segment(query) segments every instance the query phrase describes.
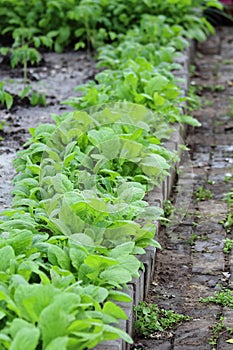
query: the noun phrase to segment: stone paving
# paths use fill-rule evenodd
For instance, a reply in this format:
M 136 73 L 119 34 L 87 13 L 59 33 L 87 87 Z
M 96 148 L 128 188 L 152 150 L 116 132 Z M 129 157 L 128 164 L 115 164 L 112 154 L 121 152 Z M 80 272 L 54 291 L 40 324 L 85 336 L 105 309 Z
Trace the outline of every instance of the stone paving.
M 191 200 L 188 211 L 179 226 L 172 230 L 170 228 L 162 229 L 159 239 L 163 247 L 162 251 L 158 252 L 154 278 L 149 292 L 148 301 L 156 303 L 162 307 L 191 316 L 191 320 L 179 326 L 171 332 L 170 336 L 155 334 L 155 338 L 146 340 L 138 339 L 137 349 L 182 350 L 233 350 L 233 344 L 226 343 L 226 340 L 232 337 L 226 330 L 220 332 L 215 344 L 210 344 L 210 339 L 213 334 L 213 325 L 223 317 L 226 327 L 233 327 L 233 309 L 214 304 L 204 304 L 199 301 L 200 297 L 212 296 L 222 286 L 232 288 L 233 278 L 233 252 L 226 255 L 223 251 L 225 237 L 233 238 L 233 231 L 227 233 L 222 223 L 226 218 L 229 208 L 223 198 L 233 186 L 233 177 L 229 178 L 233 171 L 233 102 L 229 101 L 233 91 L 233 41 L 232 28 L 226 27 L 218 30 L 215 36 L 211 37 L 207 42 L 199 46 L 195 62 L 196 66 L 195 74 L 191 79 L 191 84 L 195 85 L 201 96 L 202 107 L 193 114 L 199 119 L 203 126 L 190 131 L 187 140 L 190 150 L 193 169 L 193 181 L 194 193 L 201 187 L 211 190 L 212 198 L 200 201 Z

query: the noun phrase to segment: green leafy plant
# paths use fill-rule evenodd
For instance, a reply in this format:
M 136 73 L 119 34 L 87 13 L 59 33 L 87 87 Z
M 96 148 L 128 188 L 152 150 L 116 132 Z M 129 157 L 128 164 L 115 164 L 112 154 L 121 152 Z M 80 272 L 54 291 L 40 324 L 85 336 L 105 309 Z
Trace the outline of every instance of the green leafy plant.
M 200 201 L 204 201 L 212 198 L 213 196 L 212 192 L 208 189 L 206 189 L 202 186 L 200 186 L 196 192 L 194 192 L 195 201 L 196 203 Z
M 221 316 L 218 321 L 217 320 L 211 328 L 211 336 L 208 341 L 209 341 L 209 344 L 213 346 L 212 349 L 213 350 L 215 350 L 217 345 L 218 340 L 221 334 L 225 331 L 226 331 L 225 321 L 223 316 Z
M 11 94 L 6 91 L 5 92 L 4 86 L 4 82 L 0 82 L 0 105 L 6 105 L 7 109 L 10 109 L 12 106 L 13 102 L 13 98 Z
M 198 235 L 194 233 L 192 233 L 188 241 L 191 246 L 194 246 L 197 239 L 198 239 Z
M 227 237 L 224 241 L 224 246 L 223 250 L 225 254 L 229 254 L 231 251 L 233 247 L 233 240 L 228 238 Z
M 156 304 L 149 304 L 145 302 L 141 302 L 139 305 L 134 307 L 135 314 L 136 320 L 134 324 L 136 332 L 142 336 L 147 337 L 151 336 L 157 332 L 162 332 L 169 329 L 172 329 L 182 322 L 190 320 L 191 317 L 176 313 L 172 310 L 166 310 L 161 308 Z
M 233 308 L 233 299 L 232 290 L 226 288 L 222 288 L 220 291 L 216 291 L 214 295 L 206 298 L 200 298 L 200 302 L 205 303 L 213 303 L 224 306 L 224 307 L 227 306 L 231 308 Z

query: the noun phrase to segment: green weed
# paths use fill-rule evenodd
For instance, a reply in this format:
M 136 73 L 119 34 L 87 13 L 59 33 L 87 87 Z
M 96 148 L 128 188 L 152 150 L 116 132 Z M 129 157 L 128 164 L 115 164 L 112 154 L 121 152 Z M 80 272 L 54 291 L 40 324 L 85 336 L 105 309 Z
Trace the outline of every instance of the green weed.
M 145 337 L 149 337 L 153 334 L 157 332 L 162 332 L 166 330 L 172 329 L 182 322 L 190 320 L 190 317 L 182 314 L 178 314 L 171 310 L 166 310 L 160 307 L 156 304 L 149 304 L 145 302 L 141 302 L 139 305 L 134 307 L 134 309 L 136 316 L 136 320 L 134 325 L 137 333 Z
M 233 247 L 233 240 L 228 238 L 227 237 L 224 241 L 224 246 L 223 250 L 225 254 L 229 254 L 231 251 Z
M 197 239 L 198 239 L 198 235 L 193 233 L 192 233 L 188 241 L 188 243 L 192 246 L 194 246 Z
M 227 306 L 231 308 L 233 308 L 233 299 L 232 290 L 226 288 L 222 288 L 220 291 L 216 291 L 214 295 L 215 296 L 211 296 L 204 298 L 200 298 L 200 302 L 205 303 L 213 303 L 224 306 L 224 307 Z
M 195 193 L 194 191 L 194 195 L 195 201 L 196 203 L 200 201 L 204 201 L 212 198 L 213 196 L 212 192 L 208 189 L 206 189 L 202 186 L 201 185 Z

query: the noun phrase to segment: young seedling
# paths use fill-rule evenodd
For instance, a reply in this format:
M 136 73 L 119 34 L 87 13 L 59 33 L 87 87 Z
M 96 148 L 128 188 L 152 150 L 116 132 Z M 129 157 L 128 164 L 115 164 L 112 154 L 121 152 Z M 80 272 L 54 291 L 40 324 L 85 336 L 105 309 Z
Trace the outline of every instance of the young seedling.
M 193 235 L 192 233 L 189 239 L 188 242 L 191 246 L 194 246 L 196 241 L 198 237 L 198 235 L 193 233 Z
M 206 189 L 202 186 L 201 185 L 195 193 L 194 192 L 195 201 L 196 203 L 200 201 L 204 201 L 212 198 L 213 196 L 212 192 L 208 189 Z
M 134 325 L 137 333 L 145 337 L 150 337 L 157 332 L 161 332 L 172 329 L 182 322 L 190 320 L 190 317 L 182 314 L 178 314 L 171 310 L 166 310 L 160 307 L 156 304 L 149 304 L 145 302 L 141 302 L 138 306 L 134 307 L 134 309 L 136 316 L 136 320 Z
M 222 305 L 223 307 L 228 306 L 229 308 L 233 308 L 233 299 L 232 290 L 226 288 L 222 288 L 220 291 L 216 291 L 214 295 L 215 296 L 211 296 L 204 298 L 199 298 L 200 302 L 205 303 L 214 303 L 218 305 Z
M 229 254 L 231 251 L 233 247 L 233 240 L 228 238 L 227 237 L 224 241 L 224 246 L 223 250 L 225 254 Z

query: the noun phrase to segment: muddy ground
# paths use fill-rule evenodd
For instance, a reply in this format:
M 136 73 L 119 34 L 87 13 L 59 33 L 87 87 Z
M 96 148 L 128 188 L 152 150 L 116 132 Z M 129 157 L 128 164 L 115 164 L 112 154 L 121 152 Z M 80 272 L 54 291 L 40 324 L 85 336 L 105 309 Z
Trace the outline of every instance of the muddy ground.
M 70 97 L 79 95 L 73 91 L 75 87 L 93 79 L 96 72 L 95 63 L 93 57 L 86 52 L 69 52 L 61 54 L 49 53 L 43 53 L 41 62 L 38 66 L 28 67 L 27 78 L 27 84 L 30 84 L 33 90 L 46 95 L 46 107 L 41 107 L 37 106 L 33 107 L 30 104 L 29 98 L 19 99 L 18 94 L 24 89 L 24 71 L 22 67 L 11 69 L 9 60 L 0 56 L 0 80 L 5 83 L 4 89 L 13 95 L 14 99 L 14 103 L 10 111 L 0 107 L 0 121 L 3 125 L 3 130 L 0 131 L 0 210 L 10 206 L 11 202 L 11 197 L 10 193 L 12 188 L 11 183 L 13 177 L 15 173 L 12 165 L 12 161 L 15 157 L 17 151 L 22 148 L 29 136 L 29 128 L 35 127 L 40 123 L 52 122 L 51 114 L 60 114 L 70 109 L 69 106 L 61 103 Z
M 201 187 L 211 190 L 212 198 L 197 202 L 194 195 L 190 202 L 187 214 L 178 227 L 173 230 L 169 228 L 162 228 L 158 236 L 163 249 L 158 251 L 155 271 L 147 301 L 158 304 L 160 307 L 190 316 L 191 320 L 182 324 L 168 332 L 156 332 L 146 339 L 139 336 L 135 338 L 135 349 L 160 350 L 228 350 L 233 349 L 233 345 L 225 342 L 233 337 L 226 328 L 233 328 L 233 313 L 232 309 L 211 303 L 206 305 L 200 302 L 201 297 L 213 296 L 215 292 L 224 287 L 233 289 L 233 255 L 232 250 L 227 254 L 223 253 L 224 239 L 233 239 L 233 229 L 227 233 L 223 226 L 229 209 L 223 197 L 233 188 L 233 44 L 232 28 L 219 28 L 215 36 L 209 38 L 209 40 L 201 45 L 196 53 L 194 73 L 191 82 L 200 96 L 202 105 L 194 114 L 202 124 L 201 128 L 190 129 L 187 141 L 190 151 L 194 175 L 192 184 L 194 193 Z M 216 333 L 216 339 L 213 339 L 214 328 L 222 317 L 227 327 Z M 176 187 L 172 193 L 175 195 Z M 178 181 L 178 186 L 183 185 Z

